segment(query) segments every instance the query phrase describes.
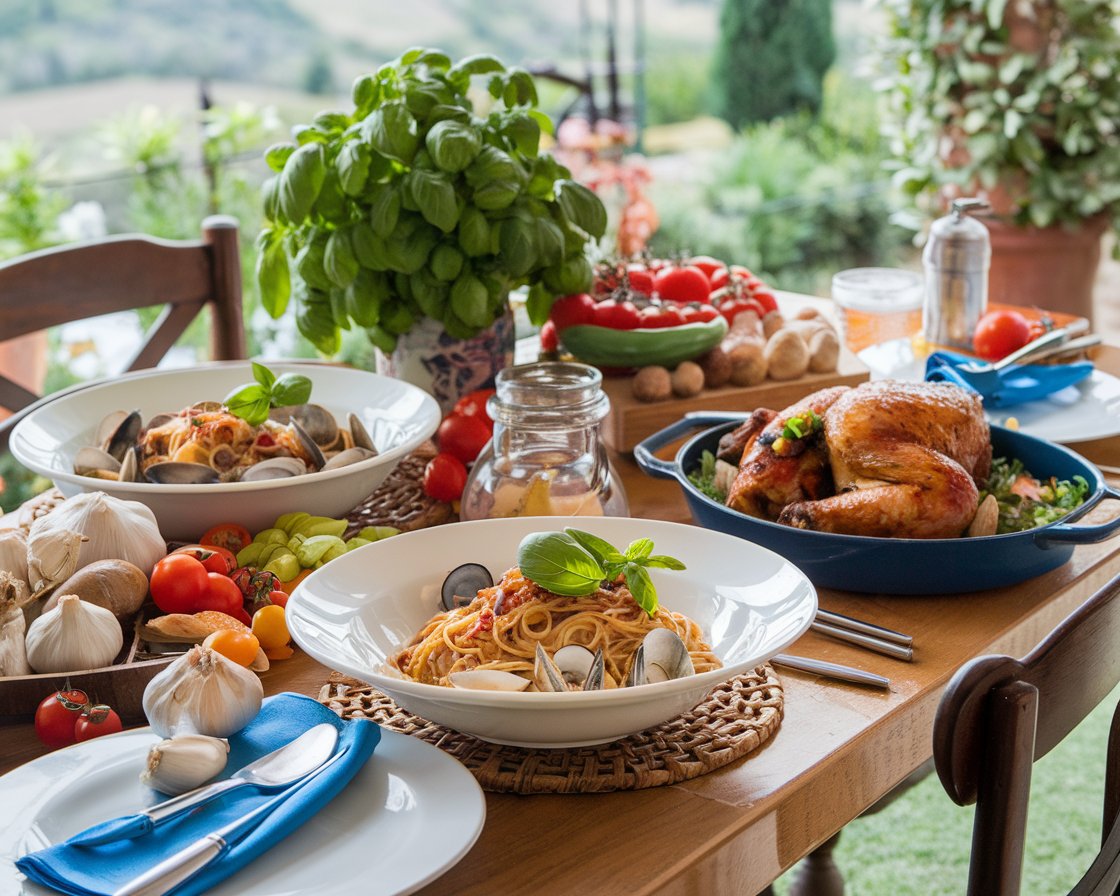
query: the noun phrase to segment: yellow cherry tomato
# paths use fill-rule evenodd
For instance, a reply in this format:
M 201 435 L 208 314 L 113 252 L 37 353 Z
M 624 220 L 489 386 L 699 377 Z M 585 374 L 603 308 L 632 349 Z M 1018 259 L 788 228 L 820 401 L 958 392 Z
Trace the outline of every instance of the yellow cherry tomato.
M 258 640 L 261 646 L 272 659 L 270 651 L 279 651 L 287 646 L 290 640 L 290 636 L 285 621 L 285 613 L 282 607 L 275 605 L 261 607 L 252 617 L 252 631 Z
M 237 631 L 224 629 L 213 632 L 204 639 L 203 645 L 211 649 L 238 664 L 246 667 L 250 666 L 257 656 L 260 649 L 260 642 L 255 635 L 247 631 Z

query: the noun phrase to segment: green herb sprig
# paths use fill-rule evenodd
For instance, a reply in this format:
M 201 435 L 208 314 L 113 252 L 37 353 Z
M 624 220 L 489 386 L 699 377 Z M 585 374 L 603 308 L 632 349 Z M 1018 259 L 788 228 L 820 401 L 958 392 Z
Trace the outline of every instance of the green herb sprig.
M 255 382 L 237 387 L 222 401 L 231 414 L 243 419 L 252 426 L 260 426 L 268 417 L 270 408 L 306 403 L 311 395 L 312 384 L 310 379 L 304 375 L 288 372 L 277 377 L 269 368 L 256 362 L 251 362 Z
M 611 581 L 621 574 L 638 605 L 652 617 L 658 608 L 657 592 L 648 572 L 650 568 L 681 570 L 687 568 L 680 560 L 666 555 L 653 555 L 653 541 L 645 538 L 634 540 L 624 551 L 620 551 L 602 538 L 574 528 L 567 528 L 562 532 L 555 531 L 532 533 L 524 538 L 518 548 L 518 566 L 524 576 L 549 591 L 563 596 L 586 596 L 596 592 L 604 580 Z

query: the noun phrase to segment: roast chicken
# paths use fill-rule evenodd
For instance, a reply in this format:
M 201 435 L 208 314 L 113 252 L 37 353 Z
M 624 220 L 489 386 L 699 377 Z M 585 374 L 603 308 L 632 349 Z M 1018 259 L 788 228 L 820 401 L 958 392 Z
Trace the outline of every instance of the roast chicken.
M 882 380 L 853 387 L 836 387 L 820 390 L 781 412 L 757 411 L 720 446 L 724 459 L 743 449 L 726 504 L 743 513 L 803 529 L 879 537 L 930 538 L 961 536 L 976 513 L 979 488 L 989 475 L 991 463 L 990 433 L 978 394 L 950 384 Z

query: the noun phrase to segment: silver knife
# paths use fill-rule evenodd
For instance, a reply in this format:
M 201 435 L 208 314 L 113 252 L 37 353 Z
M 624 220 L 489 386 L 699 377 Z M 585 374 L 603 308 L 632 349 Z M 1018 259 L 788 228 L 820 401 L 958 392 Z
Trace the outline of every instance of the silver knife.
M 913 660 L 913 651 L 911 647 L 888 641 L 878 637 L 827 623 L 814 621 L 810 627 L 814 631 L 875 652 L 908 662 Z
M 771 663 L 832 678 L 837 680 L 876 687 L 889 690 L 890 680 L 874 673 L 838 664 L 804 657 L 785 654 L 779 654 L 769 658 Z
M 349 752 L 343 750 L 338 752 L 298 784 L 264 803 L 244 816 L 197 840 L 114 891 L 113 896 L 162 896 L 179 884 L 191 878 L 234 845 L 283 802 L 319 776 Z

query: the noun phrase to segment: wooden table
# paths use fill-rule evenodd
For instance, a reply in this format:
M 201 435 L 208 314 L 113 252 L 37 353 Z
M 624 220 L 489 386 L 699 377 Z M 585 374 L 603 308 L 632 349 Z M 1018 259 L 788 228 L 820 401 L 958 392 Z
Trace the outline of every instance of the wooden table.
M 821 606 L 913 634 L 916 660 L 910 665 L 808 633 L 790 651 L 867 668 L 893 680 L 889 693 L 829 682 L 808 675 L 780 669 L 786 693 L 785 717 L 776 735 L 758 751 L 729 766 L 681 784 L 639 791 L 577 796 L 487 794 L 487 824 L 476 844 L 460 863 L 421 892 L 425 894 L 572 893 L 754 894 L 865 810 L 929 758 L 932 720 L 942 690 L 955 670 L 971 657 L 990 652 L 1022 654 L 1083 600 L 1120 570 L 1120 537 L 1104 543 L 1077 547 L 1066 566 L 1016 587 L 948 597 L 891 597 L 820 591 Z M 643 476 L 629 457 L 613 458 L 628 490 L 633 516 L 688 521 L 688 511 L 676 484 Z M 300 654 L 264 674 L 267 693 L 289 690 L 316 696 L 330 671 Z M 28 724 L 0 728 L 0 773 L 43 753 Z M 1097 463 L 1120 466 L 1119 438 L 1074 446 Z M 1120 349 L 1108 349 L 1097 361 L 1104 368 L 1120 374 Z M 1115 502 L 1107 502 L 1086 519 L 1099 523 L 1120 513 Z

